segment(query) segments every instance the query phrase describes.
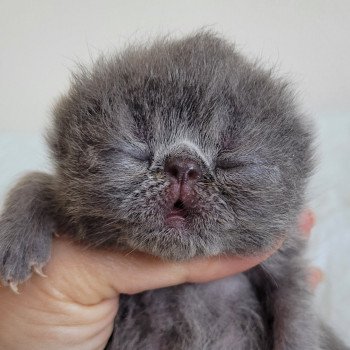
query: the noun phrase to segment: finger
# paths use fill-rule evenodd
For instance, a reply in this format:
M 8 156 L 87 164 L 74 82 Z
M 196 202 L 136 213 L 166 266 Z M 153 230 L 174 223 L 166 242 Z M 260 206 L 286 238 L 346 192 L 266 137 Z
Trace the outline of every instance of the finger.
M 309 273 L 309 282 L 312 291 L 315 291 L 317 287 L 324 279 L 324 272 L 320 269 L 316 267 L 311 267 Z
M 226 256 L 213 258 L 202 261 L 195 261 L 190 263 L 188 267 L 189 272 L 188 277 L 186 282 L 191 282 L 198 283 L 207 282 L 243 272 L 257 265 L 268 258 L 272 252 L 268 253 L 270 254 L 265 255 L 250 257 L 228 257 Z
M 127 293 L 131 294 L 147 290 L 171 286 L 187 282 L 197 283 L 206 282 L 222 278 L 245 271 L 265 260 L 277 249 L 279 248 L 282 242 L 273 250 L 259 256 L 244 257 L 232 256 L 222 256 L 206 258 L 199 258 L 184 262 L 174 262 L 166 261 L 141 253 L 130 254 L 125 256 L 124 267 L 128 272 L 124 275 L 128 276 L 128 281 L 113 285 L 122 293 Z
M 306 237 L 304 238 L 309 238 L 312 229 L 315 224 L 316 219 L 313 211 L 309 209 L 306 209 L 301 215 L 299 219 L 299 226 L 301 233 Z
M 54 240 L 52 258 L 45 269 L 45 273 L 49 278 L 41 280 L 39 284 L 52 294 L 59 292 L 66 298 L 85 305 L 91 305 L 96 304 L 106 299 L 114 298 L 120 293 L 134 294 L 142 291 L 171 286 L 187 282 L 206 282 L 242 272 L 258 264 L 269 257 L 280 246 L 282 242 L 271 251 L 260 256 L 245 257 L 225 256 L 195 259 L 191 261 L 181 262 L 165 261 L 159 258 L 138 252 L 129 253 L 121 252 L 111 252 L 104 250 L 88 250 L 61 237 Z

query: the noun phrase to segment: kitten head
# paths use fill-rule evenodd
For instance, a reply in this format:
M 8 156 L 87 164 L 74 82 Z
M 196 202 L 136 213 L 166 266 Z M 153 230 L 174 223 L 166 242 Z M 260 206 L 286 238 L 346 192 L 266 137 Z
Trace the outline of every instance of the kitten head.
M 186 259 L 198 255 L 215 255 L 220 253 L 249 254 L 262 251 L 269 248 L 294 225 L 301 206 L 305 183 L 311 167 L 311 135 L 308 127 L 294 104 L 293 96 L 286 83 L 242 57 L 233 46 L 215 35 L 206 32 L 193 35 L 180 40 L 160 40 L 147 47 L 131 47 L 115 57 L 99 59 L 91 70 L 83 68 L 74 77 L 68 94 L 61 99 L 54 111 L 54 124 L 49 140 L 56 164 L 59 202 L 66 214 L 79 230 L 75 233 L 87 243 L 98 246 L 113 246 L 139 250 L 170 259 Z

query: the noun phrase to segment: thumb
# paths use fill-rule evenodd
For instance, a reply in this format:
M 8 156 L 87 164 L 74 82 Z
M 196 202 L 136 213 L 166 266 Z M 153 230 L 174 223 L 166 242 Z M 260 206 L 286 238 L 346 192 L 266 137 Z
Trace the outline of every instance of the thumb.
M 49 288 L 54 288 L 67 297 L 82 304 L 89 305 L 96 304 L 105 299 L 115 298 L 120 293 L 132 294 L 147 290 L 171 286 L 187 282 L 201 283 L 218 279 L 244 271 L 258 264 L 269 257 L 274 251 L 258 256 L 247 257 L 223 256 L 204 258 L 199 258 L 183 262 L 165 261 L 161 259 L 144 253 L 136 252 L 129 253 L 86 249 L 63 238 L 54 241 L 51 260 L 45 270 L 48 277 L 47 281 Z

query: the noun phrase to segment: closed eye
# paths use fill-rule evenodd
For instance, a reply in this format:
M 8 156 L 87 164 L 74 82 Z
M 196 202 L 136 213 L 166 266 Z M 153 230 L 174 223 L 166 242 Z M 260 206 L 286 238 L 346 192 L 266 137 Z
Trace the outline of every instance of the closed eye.
M 136 148 L 129 147 L 125 147 L 121 146 L 123 147 L 110 147 L 105 149 L 101 152 L 104 157 L 127 157 L 142 162 L 151 162 L 151 153 L 147 150 Z
M 216 168 L 218 168 L 224 170 L 239 169 L 243 168 L 249 164 L 236 160 L 232 159 L 218 159 L 216 163 Z
M 216 161 L 216 168 L 223 170 L 241 170 L 248 167 L 256 166 L 263 163 L 254 157 L 248 156 L 239 156 L 231 154 L 227 154 L 223 153 L 223 154 L 219 155 Z

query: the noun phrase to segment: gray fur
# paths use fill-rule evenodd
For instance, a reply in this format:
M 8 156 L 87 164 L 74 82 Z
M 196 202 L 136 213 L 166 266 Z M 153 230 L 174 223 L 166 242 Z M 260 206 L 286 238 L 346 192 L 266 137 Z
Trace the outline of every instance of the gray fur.
M 91 70 L 83 67 L 73 76 L 71 90 L 56 104 L 52 127 L 47 137 L 56 167 L 54 175 L 35 174 L 28 177 L 10 195 L 1 218 L 0 277 L 4 283 L 18 283 L 29 277 L 31 264 L 43 264 L 48 260 L 49 243 L 53 230 L 59 229 L 74 239 L 90 247 L 140 250 L 167 259 L 183 260 L 198 256 L 209 256 L 223 254 L 259 254 L 270 249 L 280 238 L 285 238 L 284 246 L 267 261 L 244 274 L 204 285 L 185 285 L 142 293 L 134 296 L 123 296 L 116 322 L 116 330 L 109 342 L 107 349 L 269 349 L 282 350 L 335 349 L 336 338 L 322 328 L 313 313 L 311 298 L 306 281 L 306 264 L 303 258 L 303 242 L 296 230 L 298 216 L 303 207 L 305 187 L 312 168 L 312 128 L 298 108 L 294 96 L 287 83 L 269 71 L 246 60 L 231 44 L 209 32 L 200 32 L 180 40 L 161 39 L 148 46 L 134 46 L 115 56 L 99 58 Z M 178 189 L 164 167 L 170 160 L 178 159 L 194 162 L 200 176 L 188 186 L 180 204 L 186 211 L 186 226 L 174 227 L 165 224 L 164 219 L 178 201 Z M 38 237 L 44 244 L 35 243 Z

